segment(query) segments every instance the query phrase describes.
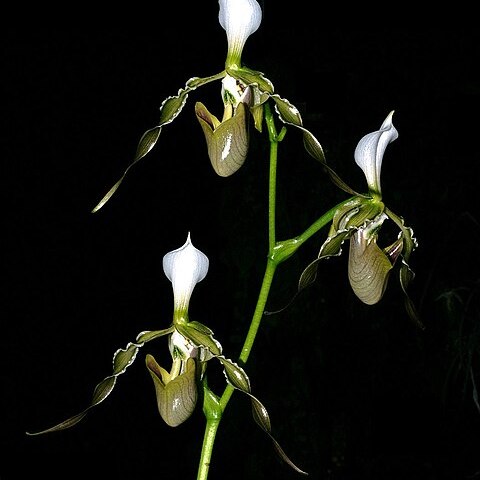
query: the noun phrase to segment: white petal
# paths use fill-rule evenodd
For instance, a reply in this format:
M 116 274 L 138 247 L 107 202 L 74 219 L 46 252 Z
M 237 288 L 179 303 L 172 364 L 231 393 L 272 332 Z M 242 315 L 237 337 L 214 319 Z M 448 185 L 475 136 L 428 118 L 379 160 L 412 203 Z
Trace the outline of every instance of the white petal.
M 380 178 L 382 162 L 384 153 L 388 144 L 398 138 L 398 132 L 393 125 L 392 118 L 394 111 L 391 111 L 382 124 L 380 130 L 367 134 L 360 140 L 355 150 L 354 156 L 357 164 L 363 171 L 365 175 L 370 192 L 375 193 L 381 196 L 381 189 Z
M 186 243 L 181 247 L 166 254 L 163 258 L 163 266 L 164 272 L 167 277 L 172 283 L 174 295 L 174 306 L 175 310 L 187 310 L 191 295 L 196 284 L 205 278 L 209 267 L 209 259 L 205 254 L 193 246 L 189 232 Z
M 221 26 L 225 29 L 227 36 L 229 56 L 239 60 L 245 43 L 248 37 L 258 29 L 261 23 L 262 17 L 262 11 L 259 3 L 255 0 L 219 0 L 219 21 Z

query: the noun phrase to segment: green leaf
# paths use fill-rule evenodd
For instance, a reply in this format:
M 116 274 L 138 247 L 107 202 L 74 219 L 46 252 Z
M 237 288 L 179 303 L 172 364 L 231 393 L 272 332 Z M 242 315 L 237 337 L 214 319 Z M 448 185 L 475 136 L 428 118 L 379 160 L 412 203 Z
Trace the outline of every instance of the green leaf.
M 52 427 L 36 432 L 25 432 L 31 436 L 38 435 L 63 430 L 71 427 L 75 425 L 85 417 L 89 410 L 101 403 L 109 396 L 116 384 L 117 379 L 119 375 L 123 374 L 126 370 L 134 361 L 140 348 L 147 342 L 156 338 L 173 332 L 173 327 L 158 331 L 142 332 L 138 335 L 135 343 L 130 341 L 124 349 L 118 349 L 113 356 L 113 372 L 111 376 L 106 377 L 95 387 L 91 402 L 87 408 L 81 412 Z

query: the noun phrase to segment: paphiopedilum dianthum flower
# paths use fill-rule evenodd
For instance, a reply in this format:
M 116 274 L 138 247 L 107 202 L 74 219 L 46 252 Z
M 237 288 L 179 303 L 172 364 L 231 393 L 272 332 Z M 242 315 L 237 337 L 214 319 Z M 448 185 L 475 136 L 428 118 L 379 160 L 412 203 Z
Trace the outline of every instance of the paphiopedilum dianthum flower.
M 212 331 L 207 327 L 197 322 L 188 322 L 188 310 L 191 296 L 196 284 L 205 278 L 209 267 L 209 259 L 205 254 L 193 246 L 189 232 L 185 245 L 166 254 L 163 259 L 164 273 L 172 284 L 174 300 L 173 321 L 167 329 L 153 331 L 144 331 L 138 334 L 135 341 L 128 343 L 127 347 L 116 351 L 113 358 L 113 373 L 101 381 L 95 388 L 91 403 L 88 408 L 55 426 L 36 433 L 39 434 L 61 430 L 71 427 L 83 419 L 90 409 L 102 402 L 110 395 L 118 379 L 135 360 L 140 349 L 146 343 L 161 337 L 167 337 L 172 361 L 170 372 L 161 367 L 149 353 L 146 357 L 146 365 L 154 382 L 158 409 L 161 416 L 168 425 L 173 427 L 181 424 L 192 414 L 197 402 L 197 385 L 205 370 L 205 362 L 217 355 L 221 355 L 222 347 L 213 337 Z
M 165 274 L 172 284 L 174 300 L 173 321 L 167 329 L 155 331 L 144 331 L 137 335 L 135 342 L 128 343 L 127 347 L 116 351 L 113 358 L 113 373 L 101 381 L 95 388 L 90 405 L 81 412 L 54 426 L 28 435 L 38 435 L 67 429 L 75 425 L 85 417 L 89 410 L 101 403 L 109 396 L 116 384 L 118 378 L 134 362 L 141 347 L 152 340 L 167 336 L 169 349 L 172 359 L 172 365 L 169 371 L 160 366 L 152 354 L 147 354 L 145 362 L 154 384 L 158 410 L 162 419 L 171 427 L 175 427 L 186 421 L 194 412 L 198 398 L 198 389 L 204 378 L 208 360 L 217 359 L 223 368 L 226 380 L 231 386 L 247 395 L 252 403 L 252 411 L 254 420 L 270 438 L 279 456 L 297 472 L 305 473 L 292 462 L 272 435 L 270 418 L 266 408 L 252 393 L 249 378 L 243 368 L 223 355 L 221 345 L 214 337 L 211 329 L 199 322 L 189 321 L 188 314 L 190 299 L 196 284 L 203 280 L 208 273 L 209 259 L 205 254 L 192 245 L 190 232 L 183 246 L 168 253 L 163 258 L 163 268 Z M 205 381 L 203 385 L 210 402 L 214 401 L 218 403 L 218 398 L 208 388 Z
M 368 187 L 368 194 L 357 194 L 340 205 L 335 212 L 327 239 L 321 247 L 317 258 L 302 273 L 299 283 L 299 291 L 316 279 L 317 265 L 321 259 L 341 255 L 343 242 L 349 239 L 348 279 L 355 294 L 363 303 L 370 305 L 378 303 L 384 294 L 391 271 L 399 258 L 401 258 L 400 283 L 405 296 L 407 311 L 410 317 L 421 327 L 415 307 L 406 292 L 408 284 L 413 280 L 414 274 L 408 264 L 410 255 L 417 246 L 412 229 L 404 225 L 404 220 L 393 212 L 383 203 L 380 179 L 383 158 L 387 145 L 398 138 L 398 133 L 392 122 L 393 110 L 388 115 L 379 129 L 362 137 L 355 150 L 355 161 L 364 173 Z M 377 243 L 382 226 L 386 220 L 391 220 L 399 228 L 398 237 L 389 245 L 382 249 Z
M 189 234 L 187 240 L 183 246 L 166 254 L 163 259 L 163 266 L 165 274 L 172 284 L 174 299 L 173 332 L 169 334 L 169 348 L 172 359 L 172 366 L 169 372 L 160 366 L 151 354 L 146 355 L 146 364 L 154 383 L 159 413 L 164 421 L 170 426 L 174 427 L 179 425 L 189 418 L 195 408 L 197 400 L 197 382 L 201 379 L 203 362 L 211 358 L 209 350 L 193 344 L 191 340 L 180 333 L 183 326 L 188 324 L 188 309 L 192 293 L 196 284 L 204 279 L 208 271 L 209 265 L 209 259 L 204 253 L 194 247 Z M 216 353 L 220 353 L 221 345 L 216 342 L 213 346 Z
M 195 107 L 196 117 L 204 133 L 208 153 L 212 167 L 219 176 L 226 177 L 235 173 L 245 163 L 249 146 L 249 133 L 248 122 L 251 116 L 256 131 L 261 132 L 264 115 L 264 103 L 271 99 L 274 103 L 277 115 L 283 123 L 300 129 L 303 133 L 304 146 L 309 154 L 321 163 L 334 182 L 341 188 L 350 193 L 354 193 L 326 163 L 322 147 L 316 138 L 303 125 L 303 121 L 297 108 L 288 101 L 275 93 L 273 84 L 262 72 L 251 69 L 242 64 L 242 54 L 247 39 L 259 28 L 262 18 L 262 10 L 257 0 L 219 0 L 219 22 L 226 32 L 228 46 L 224 70 L 208 77 L 192 77 L 186 83 L 184 88 L 179 89 L 177 95 L 168 97 L 160 105 L 160 118 L 158 124 L 144 133 L 140 139 L 133 160 L 116 182 L 92 210 L 96 212 L 106 204 L 119 187 L 131 167 L 151 151 L 157 142 L 163 127 L 173 122 L 182 111 L 190 93 L 203 86 L 215 81 L 221 81 L 221 96 L 223 104 L 223 115 L 221 120 L 211 113 L 202 102 L 196 102 Z

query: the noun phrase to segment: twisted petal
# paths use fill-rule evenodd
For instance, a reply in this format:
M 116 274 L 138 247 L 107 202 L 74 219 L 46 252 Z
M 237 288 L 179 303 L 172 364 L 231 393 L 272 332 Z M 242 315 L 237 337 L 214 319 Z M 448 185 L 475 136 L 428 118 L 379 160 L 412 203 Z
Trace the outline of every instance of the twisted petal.
M 132 365 L 136 358 L 139 350 L 145 343 L 165 335 L 170 334 L 173 330 L 173 326 L 167 329 L 156 331 L 145 331 L 138 334 L 136 338 L 135 342 L 129 342 L 125 348 L 117 350 L 113 357 L 113 370 L 112 374 L 104 378 L 101 382 L 97 384 L 94 390 L 90 405 L 81 412 L 67 419 L 56 425 L 40 431 L 34 432 L 27 432 L 27 435 L 38 435 L 63 430 L 72 427 L 81 421 L 91 409 L 103 402 L 112 392 L 116 384 L 118 377 L 124 373 L 128 367 Z
M 241 61 L 241 55 L 247 38 L 259 28 L 262 18 L 262 11 L 259 3 L 255 0 L 219 0 L 219 23 L 226 32 L 227 36 L 228 48 L 226 66 L 236 65 L 240 67 Z
M 204 253 L 194 247 L 190 238 L 189 232 L 187 239 L 183 246 L 166 254 L 163 258 L 163 266 L 164 272 L 167 277 L 172 283 L 174 295 L 174 308 L 175 312 L 187 312 L 191 295 L 196 284 L 205 278 L 209 267 L 209 259 Z
M 233 387 L 250 397 L 252 405 L 252 415 L 256 423 L 270 438 L 276 451 L 282 460 L 297 472 L 303 475 L 308 475 L 308 473 L 299 468 L 286 454 L 278 442 L 274 437 L 272 433 L 271 422 L 270 417 L 266 408 L 252 393 L 250 382 L 249 378 L 244 370 L 237 364 L 226 358 L 222 354 L 216 357 L 224 367 L 224 373 L 228 383 Z
M 160 119 L 158 125 L 144 132 L 137 146 L 136 152 L 133 160 L 116 183 L 107 192 L 96 206 L 92 210 L 92 214 L 101 209 L 109 200 L 117 190 L 131 168 L 151 151 L 157 142 L 164 126 L 174 121 L 176 117 L 180 114 L 185 105 L 190 92 L 201 86 L 224 77 L 225 73 L 221 73 L 205 78 L 194 77 L 189 79 L 184 88 L 179 90 L 177 95 L 168 97 L 162 102 L 160 109 Z
M 303 122 L 299 110 L 287 100 L 280 97 L 276 94 L 272 94 L 271 97 L 275 103 L 275 109 L 281 121 L 288 125 L 294 126 L 303 132 L 303 140 L 304 146 L 308 154 L 321 163 L 322 167 L 336 185 L 347 193 L 361 197 L 362 195 L 357 192 L 347 185 L 331 167 L 327 164 L 322 146 L 315 136 L 303 126 Z
M 415 305 L 407 292 L 409 285 L 415 276 L 409 265 L 410 254 L 418 247 L 417 239 L 414 236 L 412 228 L 405 225 L 404 219 L 387 208 L 385 209 L 386 213 L 391 220 L 395 222 L 400 229 L 403 241 L 403 249 L 401 253 L 402 257 L 400 271 L 400 282 L 405 298 L 405 306 L 410 319 L 420 328 L 424 330 L 425 326 L 422 321 Z
M 391 111 L 381 126 L 380 130 L 365 135 L 359 142 L 355 150 L 354 155 L 356 163 L 364 172 L 370 192 L 375 195 L 381 197 L 381 189 L 380 178 L 382 162 L 384 153 L 388 144 L 398 138 L 398 133 L 392 122 L 392 118 L 394 111 Z
M 196 116 L 203 130 L 207 144 L 208 152 L 211 163 L 215 171 L 219 176 L 228 177 L 237 171 L 244 164 L 248 151 L 248 146 L 249 142 L 246 117 L 247 111 L 246 105 L 242 102 L 239 103 L 232 117 L 220 123 L 216 117 L 210 113 L 207 109 L 200 101 L 195 106 Z

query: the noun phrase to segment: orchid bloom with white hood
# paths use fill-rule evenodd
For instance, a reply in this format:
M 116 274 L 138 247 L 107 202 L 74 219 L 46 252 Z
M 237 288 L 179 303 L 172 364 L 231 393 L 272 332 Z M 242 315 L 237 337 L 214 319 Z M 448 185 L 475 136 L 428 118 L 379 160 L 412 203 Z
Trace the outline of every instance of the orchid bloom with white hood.
M 411 227 L 406 227 L 402 218 L 394 213 L 383 203 L 380 179 L 383 159 L 387 146 L 398 137 L 398 132 L 393 124 L 393 111 L 391 111 L 382 123 L 380 129 L 363 136 L 358 143 L 354 153 L 355 162 L 363 170 L 367 183 L 369 193 L 364 195 L 358 193 L 340 205 L 336 211 L 326 240 L 321 247 L 317 258 L 306 267 L 299 280 L 299 291 L 315 281 L 319 259 L 341 255 L 343 242 L 348 239 L 350 243 L 349 250 L 348 275 L 350 284 L 356 296 L 364 303 L 370 305 L 378 303 L 384 295 L 390 273 L 398 258 L 402 258 L 400 270 L 400 283 L 405 296 L 406 309 L 411 319 L 423 328 L 415 308 L 406 291 L 408 285 L 414 276 L 407 263 L 412 252 L 418 246 Z M 386 219 L 393 221 L 399 229 L 398 238 L 389 246 L 380 249 L 377 243 L 380 230 Z
M 236 172 L 244 163 L 248 153 L 249 139 L 247 124 L 249 107 L 255 107 L 255 96 L 249 85 L 236 76 L 232 76 L 233 72 L 241 69 L 241 58 L 244 46 L 249 36 L 259 28 L 262 18 L 262 12 L 260 6 L 256 0 L 219 0 L 219 22 L 226 32 L 228 45 L 227 56 L 225 64 L 226 74 L 222 81 L 222 88 L 221 92 L 224 105 L 224 113 L 221 121 L 207 109 L 203 103 L 197 102 L 195 106 L 196 115 L 204 133 L 211 163 L 215 171 L 219 176 L 226 177 Z
M 257 0 L 219 0 L 219 10 L 218 21 L 225 30 L 228 44 L 224 70 L 216 74 L 201 78 L 194 75 L 188 80 L 183 88 L 179 89 L 177 95 L 167 97 L 160 106 L 160 118 L 156 126 L 144 132 L 138 144 L 134 158 L 118 180 L 108 191 L 91 211 L 96 212 L 106 204 L 120 186 L 129 170 L 152 150 L 158 140 L 163 127 L 173 122 L 182 111 L 191 92 L 205 85 L 218 80 L 222 81 L 221 92 L 224 108 L 223 116 L 220 120 L 214 115 L 200 102 L 195 103 L 195 113 L 204 133 L 207 144 L 208 155 L 215 172 L 222 177 L 230 176 L 242 166 L 247 156 L 249 140 L 247 124 L 249 112 L 253 116 L 256 129 L 260 131 L 263 117 L 262 105 L 274 91 L 273 85 L 262 73 L 242 66 L 241 61 L 242 53 L 247 40 L 260 26 L 262 19 L 262 10 Z

